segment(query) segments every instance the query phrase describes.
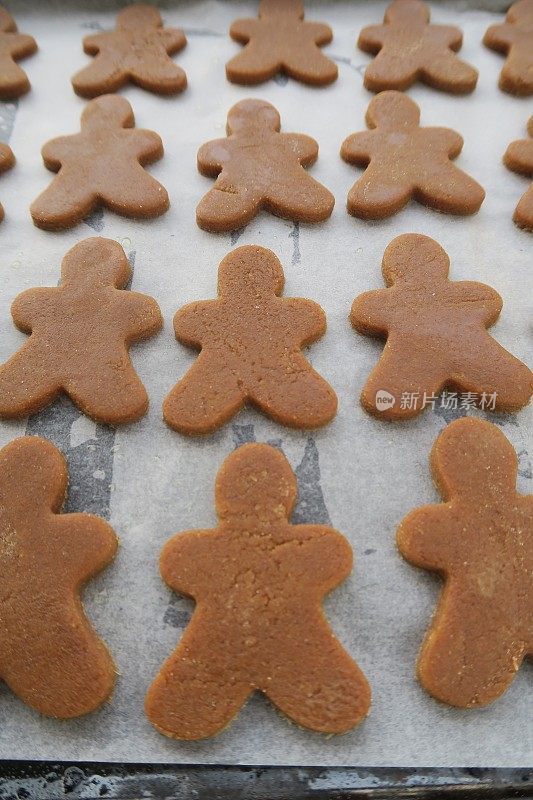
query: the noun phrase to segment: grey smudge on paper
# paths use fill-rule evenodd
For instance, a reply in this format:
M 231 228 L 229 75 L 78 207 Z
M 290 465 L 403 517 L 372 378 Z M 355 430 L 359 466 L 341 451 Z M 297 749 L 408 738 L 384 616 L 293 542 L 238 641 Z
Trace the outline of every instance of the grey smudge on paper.
M 109 513 L 113 463 L 113 447 L 115 436 L 115 429 L 95 423 L 80 412 L 67 397 L 61 396 L 51 405 L 39 413 L 28 418 L 25 434 L 40 436 L 49 440 L 59 448 L 67 459 L 69 470 L 69 484 L 68 495 L 64 510 L 67 512 L 80 511 L 96 514 L 109 519 Z
M 80 27 L 91 30 L 100 31 L 104 31 L 104 29 L 100 23 L 96 21 L 92 21 L 94 22 L 85 22 L 81 23 Z
M 295 470 L 298 486 L 298 499 L 291 518 L 292 524 L 331 524 L 320 483 L 319 453 L 313 436 L 308 435 L 302 460 Z M 193 607 L 189 599 L 173 593 L 163 616 L 163 623 L 172 627 L 182 629 L 190 622 Z M 231 427 L 234 447 L 236 449 L 245 444 L 257 441 L 253 424 L 245 424 L 233 423 Z M 282 439 L 277 438 L 266 441 L 271 446 L 276 447 L 283 452 Z
M 227 33 L 223 33 L 209 29 L 197 28 L 185 27 L 180 28 L 186 36 L 192 36 L 221 37 L 225 37 Z
M 9 142 L 11 136 L 18 107 L 18 100 L 6 102 L 0 102 L 0 141 L 5 143 Z
M 83 222 L 97 232 L 101 232 L 103 229 L 105 224 L 104 219 L 104 211 L 103 207 L 100 207 L 86 217 L 84 218 Z
M 293 238 L 293 255 L 292 253 L 291 263 L 293 266 L 299 264 L 301 260 L 301 257 L 299 245 L 300 227 L 299 222 L 295 222 L 292 230 L 288 237 Z
M 279 86 L 284 87 L 287 85 L 288 81 L 288 76 L 285 72 L 280 72 L 275 75 L 273 79 L 275 83 Z
M 244 228 L 241 228 L 230 232 L 230 236 L 231 246 L 235 246 L 240 238 L 244 232 Z
M 348 57 L 335 55 L 328 53 L 328 57 L 332 60 L 338 63 L 343 64 L 349 67 L 363 76 L 365 71 L 368 64 L 358 64 L 354 63 L 353 59 Z

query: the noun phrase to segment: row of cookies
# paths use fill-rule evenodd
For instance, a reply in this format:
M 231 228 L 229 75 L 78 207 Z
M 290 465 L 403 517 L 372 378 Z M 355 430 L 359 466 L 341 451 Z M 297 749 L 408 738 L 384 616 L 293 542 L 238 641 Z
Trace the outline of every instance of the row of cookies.
M 197 152 L 198 171 L 217 180 L 198 205 L 196 217 L 199 227 L 215 233 L 243 228 L 262 208 L 293 221 L 317 223 L 331 216 L 335 201 L 332 193 L 304 170 L 318 158 L 318 143 L 306 134 L 280 133 L 280 115 L 269 102 L 249 98 L 236 104 L 228 113 L 226 138 L 205 143 Z M 142 167 L 163 157 L 162 139 L 154 131 L 134 129 L 133 111 L 127 100 L 117 95 L 105 95 L 89 102 L 81 115 L 81 133 L 50 140 L 42 149 L 44 164 L 58 175 L 29 208 L 35 225 L 52 231 L 74 226 L 101 204 L 127 217 L 146 218 L 162 215 L 169 207 L 168 191 Z M 397 212 L 413 198 L 439 211 L 456 214 L 471 214 L 479 210 L 485 196 L 484 188 L 449 160 L 458 156 L 464 143 L 461 136 L 451 129 L 419 127 L 420 110 L 415 102 L 403 93 L 391 91 L 378 94 L 369 105 L 366 117 L 370 131 L 351 134 L 343 142 L 340 153 L 346 162 L 367 168 L 348 193 L 347 208 L 352 215 L 365 219 L 381 219 Z M 533 139 L 511 142 L 504 156 L 504 164 L 511 170 L 533 177 Z M 513 218 L 519 226 L 533 231 L 533 183 L 517 205 Z M 11 148 L 0 144 L 0 171 L 11 168 L 15 161 Z M 533 136 L 533 115 L 529 121 L 529 131 Z
M 423 0 L 393 0 L 385 13 L 384 24 L 366 27 L 360 33 L 358 47 L 377 56 L 365 71 L 364 82 L 368 90 L 406 89 L 419 79 L 441 90 L 457 93 L 468 93 L 474 91 L 478 76 L 477 70 L 459 59 L 456 53 L 462 45 L 462 33 L 456 26 L 431 25 L 429 8 Z M 116 91 L 130 80 L 148 90 L 163 94 L 181 92 L 187 85 L 186 73 L 169 58 L 186 46 L 186 38 L 181 30 L 164 27 L 158 10 L 148 5 L 135 4 L 118 13 L 115 31 L 92 34 L 83 39 L 84 51 L 96 59 L 73 77 L 72 84 L 77 94 L 89 98 Z M 234 40 L 245 45 L 244 49 L 225 66 L 229 81 L 246 85 L 262 83 L 282 70 L 293 78 L 312 85 L 326 85 L 337 79 L 338 71 L 335 62 L 323 54 L 320 47 L 332 41 L 333 35 L 330 26 L 321 23 L 304 21 L 303 0 L 260 0 L 258 19 L 240 19 L 231 24 L 230 35 Z M 483 39 L 487 47 L 508 54 L 500 79 L 500 87 L 505 91 L 519 95 L 531 95 L 533 91 L 533 0 L 519 0 L 509 8 L 505 24 L 490 26 Z M 0 9 L 0 43 L 3 59 L 0 86 L 0 95 L 3 99 L 17 97 L 29 90 L 28 78 L 14 60 L 34 53 L 38 46 L 32 37 L 18 34 L 14 21 L 5 9 Z
M 326 734 L 345 733 L 366 718 L 371 704 L 371 688 L 361 669 L 336 638 L 322 610 L 323 597 L 350 575 L 353 551 L 343 535 L 327 525 L 289 523 L 297 492 L 296 478 L 285 456 L 274 446 L 247 443 L 227 457 L 217 475 L 215 496 L 218 524 L 214 529 L 181 532 L 167 541 L 160 558 L 161 575 L 171 589 L 195 599 L 197 607 L 176 649 L 166 660 L 146 694 L 145 711 L 152 724 L 166 736 L 187 740 L 205 739 L 223 731 L 254 691 L 262 691 L 285 716 L 299 725 Z M 494 424 L 465 417 L 448 425 L 438 438 L 431 453 L 432 473 L 445 502 L 412 510 L 398 528 L 397 541 L 401 554 L 415 566 L 445 574 L 446 586 L 418 659 L 418 677 L 424 689 L 439 701 L 465 709 L 487 705 L 500 697 L 512 682 L 525 656 L 533 654 L 531 626 L 533 551 L 533 498 L 516 493 L 518 459 L 510 443 Z M 118 673 L 111 655 L 85 616 L 80 596 L 82 586 L 115 559 L 117 544 L 116 532 L 101 518 L 85 513 L 60 514 L 68 483 L 67 465 L 61 453 L 47 440 L 29 436 L 14 440 L 0 451 L 0 515 L 11 538 L 2 537 L 3 592 L 10 600 L 2 603 L 2 678 L 23 701 L 42 714 L 66 720 L 93 711 L 110 697 Z
M 329 423 L 337 411 L 337 395 L 306 359 L 301 349 L 322 337 L 327 329 L 321 306 L 304 298 L 283 298 L 284 269 L 273 252 L 258 246 L 243 246 L 231 251 L 219 265 L 218 299 L 191 303 L 181 308 L 173 318 L 176 340 L 201 352 L 196 361 L 163 401 L 163 416 L 168 426 L 184 434 L 205 434 L 228 422 L 248 402 L 281 424 L 299 428 L 315 428 Z M 528 403 L 533 393 L 533 372 L 489 336 L 486 329 L 498 320 L 503 300 L 491 287 L 477 282 L 448 280 L 449 258 L 437 242 L 423 235 L 406 234 L 391 241 L 383 257 L 383 277 L 388 288 L 363 293 L 353 303 L 350 318 L 353 327 L 363 335 L 385 338 L 388 342 L 380 361 L 368 379 L 361 394 L 361 405 L 371 413 L 388 420 L 412 418 L 436 401 L 440 392 L 451 385 L 466 395 L 471 404 L 495 411 L 515 411 Z M 152 297 L 125 290 L 132 273 L 122 247 L 111 239 L 89 238 L 75 245 L 64 257 L 59 287 L 28 289 L 15 298 L 11 310 L 16 327 L 32 336 L 0 369 L 0 417 L 23 417 L 41 410 L 63 392 L 86 414 L 99 422 L 115 425 L 138 420 L 148 409 L 148 396 L 128 356 L 128 345 L 157 333 L 163 325 L 159 306 Z

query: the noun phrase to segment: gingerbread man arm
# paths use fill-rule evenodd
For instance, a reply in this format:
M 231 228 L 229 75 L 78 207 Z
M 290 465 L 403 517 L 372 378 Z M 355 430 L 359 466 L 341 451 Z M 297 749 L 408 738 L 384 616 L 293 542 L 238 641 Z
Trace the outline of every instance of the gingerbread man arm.
M 21 58 L 34 53 L 37 49 L 37 44 L 34 38 L 31 36 L 23 34 L 17 34 L 13 36 L 11 48 L 10 47 L 12 58 Z
M 261 23 L 258 19 L 237 19 L 231 24 L 230 31 L 230 35 L 233 40 L 243 44 L 247 44 L 254 35 Z
M 490 26 L 485 33 L 483 40 L 483 43 L 489 48 L 501 53 L 507 53 L 509 49 L 515 40 L 517 32 L 515 26 L 508 24 L 501 24 L 499 25 Z
M 376 133 L 373 131 L 361 131 L 353 134 L 347 137 L 342 144 L 340 154 L 342 159 L 347 162 L 359 166 L 367 166 L 372 157 L 373 145 L 376 139 Z
M 364 293 L 356 298 L 353 302 L 350 317 L 351 324 L 357 331 L 365 335 L 377 336 L 380 337 L 385 336 L 388 332 L 390 312 L 393 311 L 396 305 L 391 289 L 379 289 Z
M 209 564 L 213 558 L 212 550 L 214 541 L 220 534 L 215 528 L 206 530 L 196 530 L 176 534 L 164 545 L 160 559 L 160 567 L 162 576 L 167 585 L 176 592 L 196 599 L 209 584 L 210 578 Z
M 51 313 L 51 309 L 58 290 L 54 288 L 42 287 L 38 287 L 29 289 L 19 294 L 14 300 L 11 306 L 11 311 L 14 322 L 18 329 L 30 335 L 39 318 L 46 318 Z
M 97 34 L 86 36 L 83 40 L 83 49 L 86 54 L 96 56 L 100 51 L 111 38 L 114 34 L 111 32 L 103 32 Z
M 433 25 L 431 27 L 433 37 L 436 43 L 440 40 L 443 46 L 452 49 L 453 51 L 457 51 L 461 48 L 463 39 L 462 31 L 457 26 Z
M 76 586 L 81 585 L 93 576 L 97 574 L 113 561 L 116 554 L 118 543 L 114 530 L 106 521 L 97 516 L 85 513 L 58 514 L 54 521 L 54 525 L 63 546 L 61 560 L 64 565 L 71 564 L 77 571 L 70 573 Z
M 314 342 L 322 336 L 326 330 L 326 318 L 325 313 L 319 304 L 307 299 L 299 298 L 284 298 L 281 302 L 284 310 L 290 320 L 289 328 L 301 347 L 304 347 Z
M 281 141 L 289 146 L 292 152 L 296 155 L 302 166 L 306 167 L 310 166 L 316 162 L 319 148 L 317 142 L 311 137 L 303 134 L 289 133 L 279 134 Z
M 127 131 L 129 140 L 134 142 L 138 152 L 137 158 L 142 166 L 146 165 L 154 162 L 161 158 L 164 152 L 163 145 L 161 138 L 156 132 L 146 129 L 136 129 L 132 131 Z
M 504 156 L 504 162 L 508 169 L 520 174 L 527 176 L 533 175 L 533 138 L 528 140 L 519 140 L 511 143 L 508 147 Z
M 127 343 L 150 337 L 162 329 L 163 321 L 159 306 L 155 300 L 150 296 L 135 292 L 121 290 L 117 290 L 117 305 L 124 317 L 120 317 L 123 325 Z M 128 316 L 124 316 L 127 310 Z
M 460 549 L 462 533 L 461 525 L 457 524 L 451 504 L 426 505 L 412 511 L 402 520 L 397 531 L 397 545 L 403 556 L 413 565 L 430 570 L 446 573 L 456 558 L 460 558 Z
M 322 525 L 295 525 L 292 529 L 297 536 L 295 542 L 282 546 L 288 548 L 292 579 L 298 581 L 296 576 L 300 573 L 302 582 L 312 580 L 316 586 L 317 593 L 321 596 L 333 589 L 351 574 L 353 559 L 351 546 L 343 535 L 333 528 Z M 297 555 L 293 552 L 297 549 Z
M 65 136 L 56 138 L 49 141 L 42 147 L 41 154 L 46 168 L 54 172 L 58 172 L 62 165 L 62 163 L 79 152 L 79 143 L 78 134 L 73 136 Z
M 334 37 L 331 28 L 327 24 L 314 21 L 306 21 L 304 24 L 305 28 L 312 36 L 317 46 L 322 46 L 330 43 Z
M 218 305 L 218 300 L 194 302 L 183 307 L 176 312 L 173 322 L 176 339 L 186 345 L 195 348 L 201 348 L 207 332 L 209 328 L 213 312 Z
M 459 305 L 465 304 L 471 312 L 476 308 L 480 314 L 480 320 L 487 328 L 495 323 L 499 317 L 503 305 L 503 301 L 500 295 L 491 287 L 481 283 L 472 281 L 463 281 L 459 282 L 452 282 L 449 287 L 450 293 L 450 297 Z
M 159 31 L 159 35 L 166 50 L 169 55 L 176 53 L 183 49 L 187 45 L 187 40 L 185 34 L 181 30 L 172 28 L 164 28 Z
M 198 151 L 197 158 L 197 164 L 199 172 L 206 177 L 217 177 L 223 168 L 224 164 L 228 161 L 231 156 L 231 142 L 227 139 L 221 139 L 213 140 L 202 145 Z
M 424 131 L 428 138 L 428 143 L 432 143 L 446 148 L 447 155 L 452 159 L 456 158 L 460 153 L 463 147 L 464 141 L 461 135 L 452 129 L 441 127 L 428 128 Z
M 374 25 L 365 27 L 361 30 L 358 41 L 358 47 L 365 52 L 372 54 L 376 54 L 384 45 L 386 41 L 388 31 L 386 26 L 382 25 Z

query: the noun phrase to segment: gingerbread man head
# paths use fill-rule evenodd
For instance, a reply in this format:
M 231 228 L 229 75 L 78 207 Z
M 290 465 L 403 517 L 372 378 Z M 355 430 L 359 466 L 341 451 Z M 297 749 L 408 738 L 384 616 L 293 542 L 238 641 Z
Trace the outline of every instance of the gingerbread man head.
M 63 259 L 61 269 L 62 285 L 76 285 L 113 286 L 117 288 L 124 288 L 131 276 L 131 269 L 121 246 L 113 240 L 97 237 L 92 237 L 79 243 L 69 250 Z
M 101 133 L 102 127 L 117 128 L 132 128 L 134 125 L 134 116 L 131 106 L 127 100 L 121 96 L 108 94 L 100 97 L 87 104 L 82 113 L 81 118 L 81 126 L 84 131 L 90 131 L 93 129 Z
M 380 93 L 371 100 L 366 113 L 366 120 L 369 128 L 374 129 L 378 127 L 385 130 L 389 129 L 397 131 L 403 127 L 407 129 L 418 127 L 420 122 L 420 108 L 409 96 L 393 90 L 389 90 Z
M 17 27 L 15 21 L 9 12 L 4 7 L 0 6 L 0 30 L 7 33 L 10 32 L 17 32 Z
M 388 287 L 394 284 L 411 285 L 418 287 L 428 287 L 446 280 L 448 276 L 450 263 L 448 256 L 442 247 L 434 240 L 429 237 L 419 234 L 404 234 L 396 238 L 389 244 L 384 253 L 382 265 L 382 273 Z
M 265 248 L 257 247 L 255 253 L 256 257 L 252 264 L 246 248 L 240 248 L 230 253 L 224 258 L 219 267 L 218 286 L 219 296 L 231 299 L 238 297 L 245 298 L 249 302 L 259 298 L 266 299 L 274 294 L 279 296 L 283 290 L 284 282 L 284 276 L 280 261 L 273 252 Z
M 117 14 L 117 28 L 123 30 L 135 33 L 143 33 L 151 28 L 156 29 L 161 28 L 161 17 L 159 11 L 152 5 L 138 4 L 134 4 L 123 9 Z
M 412 28 L 423 28 L 430 22 L 430 12 L 426 3 L 421 0 L 403 0 L 400 2 L 392 2 L 385 11 L 384 20 L 387 23 L 392 23 L 406 25 Z
M 281 121 L 279 113 L 275 107 L 268 102 L 258 99 L 246 99 L 235 104 L 228 113 L 227 122 L 227 129 L 228 135 L 237 134 L 244 131 L 253 130 L 255 136 L 257 132 L 262 130 L 266 131 L 279 132 L 281 127 Z
M 533 31 L 533 0 L 519 0 L 510 7 L 506 18 L 509 23 L 518 23 L 522 25 L 531 25 Z

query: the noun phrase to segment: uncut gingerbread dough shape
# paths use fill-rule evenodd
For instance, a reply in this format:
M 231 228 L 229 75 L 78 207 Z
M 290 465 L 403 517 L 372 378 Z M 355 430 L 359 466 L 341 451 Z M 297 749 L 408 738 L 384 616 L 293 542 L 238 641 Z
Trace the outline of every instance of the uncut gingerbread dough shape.
M 433 478 L 445 502 L 415 509 L 402 521 L 397 534 L 398 547 L 405 558 L 415 566 L 439 572 L 445 580 L 445 588 L 419 656 L 417 674 L 422 685 L 435 699 L 462 708 L 484 706 L 499 698 L 512 682 L 524 657 L 533 655 L 533 497 L 516 493 L 518 459 L 511 444 L 497 427 L 487 422 L 466 417 L 449 424 L 436 440 L 431 455 Z
M 15 157 L 11 149 L 8 145 L 4 143 L 0 143 L 0 174 L 12 168 L 15 164 Z M 0 203 L 0 222 L 4 219 L 5 213 L 2 205 Z
M 225 72 L 229 81 L 240 84 L 252 85 L 264 82 L 281 72 L 301 82 L 318 86 L 328 85 L 337 79 L 338 73 L 337 65 L 320 51 L 320 47 L 331 42 L 333 35 L 330 27 L 324 23 L 304 21 L 304 0 L 259 0 L 259 19 L 238 19 L 230 26 L 230 36 L 236 41 L 245 45 L 244 49 L 227 63 Z
M 162 734 L 181 739 L 202 739 L 217 734 L 228 725 L 254 690 L 263 692 L 285 715 L 302 727 L 329 734 L 346 732 L 364 719 L 370 707 L 370 689 L 364 675 L 333 634 L 321 607 L 324 596 L 350 575 L 353 553 L 346 539 L 329 525 L 293 525 L 288 522 L 297 496 L 296 478 L 284 455 L 276 448 L 260 444 L 247 444 L 228 456 L 217 475 L 215 495 L 219 524 L 215 529 L 191 531 L 174 536 L 164 547 L 160 561 L 162 577 L 174 591 L 194 598 L 198 605 L 176 651 L 166 661 L 147 694 L 145 708 L 150 721 Z
M 508 169 L 512 171 L 529 177 L 533 177 L 533 116 L 529 118 L 527 130 L 531 139 L 514 141 L 510 144 L 504 156 L 504 162 Z M 520 200 L 514 212 L 513 219 L 518 226 L 527 230 L 533 231 L 533 182 Z
M 239 102 L 229 110 L 227 122 L 227 138 L 209 141 L 199 149 L 197 159 L 199 171 L 205 176 L 217 178 L 215 185 L 203 198 L 197 208 L 197 223 L 203 229 L 214 232 L 230 231 L 243 227 L 262 209 L 289 220 L 313 223 L 323 221 L 331 215 L 335 201 L 333 195 L 303 169 L 314 164 L 318 156 L 318 144 L 311 137 L 301 134 L 280 133 L 281 121 L 278 111 L 269 103 L 254 99 L 247 99 Z
M 23 702 L 42 714 L 63 719 L 80 716 L 96 709 L 111 695 L 115 682 L 115 667 L 110 654 L 85 615 L 80 596 L 84 584 L 112 562 L 117 548 L 117 539 L 112 528 L 102 518 L 86 513 L 60 514 L 67 493 L 68 473 L 65 458 L 51 443 L 38 437 L 22 437 L 11 442 L 0 451 L 0 571 L 2 575 L 2 590 L 0 602 L 0 677 Z
M 17 328 L 32 336 L 0 369 L 0 417 L 19 418 L 38 411 L 50 403 L 62 392 L 68 395 L 81 411 L 97 421 L 114 425 L 138 420 L 148 408 L 147 394 L 132 365 L 128 352 L 129 344 L 152 336 L 163 327 L 161 315 L 156 301 L 143 294 L 123 290 L 131 276 L 131 269 L 121 246 L 112 240 L 96 237 L 77 243 L 64 257 L 61 270 L 62 279 L 60 287 L 28 289 L 17 296 L 12 305 L 12 315 Z
M 528 96 L 533 94 L 533 0 L 520 0 L 509 8 L 504 24 L 489 27 L 485 34 L 483 41 L 486 46 L 496 51 L 507 55 L 506 61 L 500 73 L 499 85 L 502 90 L 511 94 L 522 96 Z
M 419 80 L 437 89 L 451 93 L 462 94 L 473 92 L 479 75 L 476 69 L 462 61 L 456 54 L 462 44 L 462 33 L 458 27 L 429 24 L 430 12 L 428 5 L 420 0 L 393 0 L 386 10 L 383 24 L 366 27 L 361 31 L 358 41 L 358 47 L 365 52 L 378 55 L 365 70 L 364 81 L 365 87 L 371 91 L 378 92 L 389 89 L 404 91 Z
M 349 135 L 341 147 L 341 157 L 348 163 L 366 167 L 365 172 L 348 193 L 347 207 L 350 214 L 367 219 L 380 219 L 395 213 L 404 207 L 412 198 L 425 205 L 443 212 L 466 215 L 478 212 L 485 196 L 484 188 L 449 160 L 458 156 L 462 149 L 463 139 L 459 134 L 448 128 L 420 127 L 420 109 L 412 99 L 400 92 L 386 91 L 373 98 L 367 109 L 366 120 L 370 130 Z
M 449 258 L 437 242 L 428 237 L 416 234 L 406 234 L 396 238 L 387 246 L 383 257 L 382 272 L 388 288 L 364 293 L 354 300 L 350 317 L 353 326 L 360 334 L 387 339 L 382 356 L 367 381 L 361 394 L 361 403 L 368 412 L 389 420 L 410 418 L 422 413 L 424 395 L 429 398 L 448 388 L 475 393 L 479 403 L 495 394 L 495 411 L 514 411 L 527 404 L 533 392 L 533 375 L 527 366 L 514 357 L 489 335 L 486 329 L 497 321 L 502 307 L 502 299 L 492 288 L 482 283 L 467 281 L 453 282 L 448 280 Z M 393 397 L 394 403 L 384 410 L 377 408 L 377 396 L 384 391 Z M 406 395 L 417 397 L 417 404 L 407 403 L 402 409 L 402 397 Z
M 164 28 L 159 11 L 151 5 L 135 4 L 122 9 L 117 16 L 116 30 L 89 35 L 83 39 L 84 52 L 95 57 L 94 61 L 75 75 L 71 80 L 76 94 L 90 98 L 103 94 L 115 92 L 130 81 L 146 90 L 165 95 L 181 92 L 186 88 L 187 80 L 185 72 L 173 62 L 170 56 L 182 50 L 188 41 L 180 29 Z
M 170 427 L 182 433 L 199 434 L 213 431 L 234 416 L 246 403 L 250 403 L 281 424 L 303 428 L 319 427 L 330 421 L 336 413 L 337 399 L 333 389 L 311 366 L 301 349 L 322 337 L 327 328 L 323 309 L 311 300 L 296 298 L 282 298 L 284 275 L 280 262 L 272 251 L 258 246 L 243 246 L 229 253 L 220 263 L 218 281 L 218 300 L 191 303 L 181 308 L 174 317 L 174 329 L 177 340 L 201 351 L 194 364 L 169 394 L 163 404 L 164 419 Z
M 36 52 L 38 48 L 34 38 L 28 35 L 18 33 L 17 27 L 13 18 L 6 9 L 0 6 L 0 100 L 13 100 L 28 92 L 31 87 L 27 76 L 23 69 L 15 61 L 24 58 Z
M 104 206 L 121 215 L 140 219 L 158 216 L 168 209 L 169 201 L 166 189 L 145 170 L 144 166 L 160 159 L 163 154 L 163 146 L 159 135 L 151 130 L 134 129 L 134 118 L 131 106 L 124 98 L 114 95 L 105 95 L 89 102 L 82 113 L 80 133 L 51 140 L 41 150 L 46 168 L 58 173 L 49 186 L 31 205 L 30 210 L 34 222 L 38 227 L 50 230 L 64 229 L 75 225 L 99 206 Z

